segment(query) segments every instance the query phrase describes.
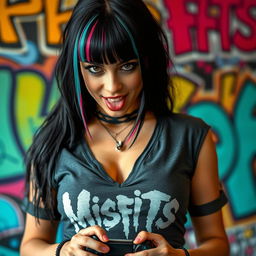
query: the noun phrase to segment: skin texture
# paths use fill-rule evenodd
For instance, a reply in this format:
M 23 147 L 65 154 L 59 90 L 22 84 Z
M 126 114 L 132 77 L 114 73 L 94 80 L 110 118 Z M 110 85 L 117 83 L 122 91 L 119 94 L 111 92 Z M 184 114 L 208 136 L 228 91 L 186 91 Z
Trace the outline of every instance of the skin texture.
M 111 116 L 121 116 L 127 113 L 130 113 L 134 110 L 139 106 L 139 95 L 142 89 L 142 84 L 143 84 L 141 76 L 140 67 L 137 59 L 124 62 L 119 61 L 113 64 L 97 64 L 89 63 L 85 62 L 80 64 L 81 71 L 84 79 L 85 85 L 87 90 L 95 100 L 97 103 L 99 108 L 102 112 Z

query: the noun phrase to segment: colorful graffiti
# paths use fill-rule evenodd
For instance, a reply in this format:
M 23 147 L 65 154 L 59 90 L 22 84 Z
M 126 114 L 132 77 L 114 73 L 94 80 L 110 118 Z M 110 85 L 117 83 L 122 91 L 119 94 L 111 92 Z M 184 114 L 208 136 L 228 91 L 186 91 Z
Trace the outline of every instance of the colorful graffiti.
M 256 41 L 255 12 L 255 0 L 228 0 L 224 1 L 220 0 L 199 0 L 195 1 L 183 0 L 164 0 L 165 4 L 168 9 L 170 14 L 167 20 L 167 25 L 172 33 L 172 39 L 174 51 L 176 55 L 181 55 L 191 53 L 200 53 L 209 55 L 215 52 L 224 53 L 235 56 L 237 51 L 243 55 L 247 55 L 247 57 L 253 59 L 250 55 L 251 52 L 256 50 Z M 214 35 L 219 37 L 214 39 L 210 37 Z M 196 59 L 199 58 L 195 55 Z
M 256 241 L 255 237 L 256 219 L 256 80 L 256 0 L 246 0 L 145 0 L 150 10 L 161 23 L 166 31 L 171 47 L 170 51 L 175 64 L 172 70 L 172 80 L 176 89 L 177 101 L 175 107 L 175 112 L 184 112 L 201 117 L 212 126 L 215 136 L 219 161 L 219 173 L 230 202 L 224 209 L 224 219 L 230 239 L 232 255 L 256 255 Z M 70 15 L 76 0 L 31 0 L 27 1 L 11 0 L 0 0 L 0 113 L 1 117 L 0 136 L 0 256 L 19 256 L 18 249 L 24 226 L 24 214 L 20 209 L 24 185 L 24 169 L 23 158 L 26 150 L 30 144 L 35 131 L 58 98 L 58 93 L 54 73 L 61 32 Z M 187 242 L 190 247 L 196 245 L 190 223 L 188 222 Z

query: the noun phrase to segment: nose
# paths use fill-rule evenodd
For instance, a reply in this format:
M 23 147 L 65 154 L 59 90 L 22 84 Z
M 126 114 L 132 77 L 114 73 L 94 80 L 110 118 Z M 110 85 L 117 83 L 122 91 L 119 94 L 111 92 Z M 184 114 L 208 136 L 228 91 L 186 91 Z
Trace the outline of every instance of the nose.
M 122 83 L 120 78 L 117 73 L 113 72 L 108 72 L 105 77 L 104 82 L 104 87 L 106 91 L 112 94 L 113 94 L 121 90 L 122 86 Z

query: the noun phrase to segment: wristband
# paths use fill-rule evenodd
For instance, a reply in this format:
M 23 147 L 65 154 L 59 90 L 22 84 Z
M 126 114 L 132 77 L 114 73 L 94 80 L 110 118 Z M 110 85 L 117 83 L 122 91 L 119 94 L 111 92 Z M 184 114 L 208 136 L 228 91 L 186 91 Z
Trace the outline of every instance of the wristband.
M 189 251 L 188 253 L 187 249 L 183 248 L 180 248 L 185 252 L 185 256 L 190 256 Z
M 58 256 L 60 256 L 60 251 L 63 246 L 66 242 L 70 241 L 70 239 L 66 239 L 68 240 L 64 240 L 60 243 L 58 245 L 56 249 L 55 255 Z

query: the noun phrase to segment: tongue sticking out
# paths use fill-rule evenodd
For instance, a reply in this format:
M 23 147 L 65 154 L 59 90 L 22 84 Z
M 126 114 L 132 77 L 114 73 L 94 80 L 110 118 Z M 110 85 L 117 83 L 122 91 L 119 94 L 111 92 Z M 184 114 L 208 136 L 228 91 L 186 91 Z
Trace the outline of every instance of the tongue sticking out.
M 120 111 L 123 107 L 125 103 L 125 98 L 123 97 L 119 97 L 117 98 L 103 98 L 108 108 L 112 111 Z

